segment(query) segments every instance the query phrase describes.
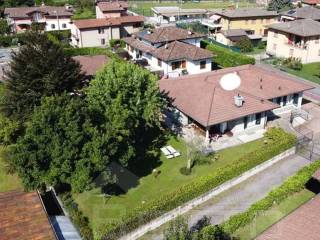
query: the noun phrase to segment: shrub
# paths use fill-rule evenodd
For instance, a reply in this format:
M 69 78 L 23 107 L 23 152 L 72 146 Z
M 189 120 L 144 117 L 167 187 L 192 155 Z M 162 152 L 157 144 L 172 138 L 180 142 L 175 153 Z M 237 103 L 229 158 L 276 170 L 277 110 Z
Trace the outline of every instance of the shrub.
M 246 52 L 251 52 L 253 50 L 253 46 L 249 38 L 245 37 L 243 37 L 236 43 L 236 47 L 240 48 L 241 52 L 248 53 Z
M 301 62 L 301 59 L 299 58 L 290 57 L 282 60 L 282 65 L 283 65 L 289 68 L 296 70 L 301 70 L 303 66 Z
M 111 39 L 109 42 L 110 47 L 112 47 L 112 48 L 118 45 L 122 48 L 124 48 L 126 44 L 122 39 Z
M 305 188 L 305 185 L 312 176 L 315 171 L 320 168 L 320 160 L 319 160 L 299 170 L 297 174 L 288 178 L 281 186 L 271 191 L 266 197 L 255 203 L 246 211 L 242 213 L 237 214 L 231 217 L 224 223 L 220 226 L 231 235 L 233 233 L 241 227 L 243 227 L 248 224 L 259 214 L 271 208 L 275 204 L 279 204 L 288 197 L 293 194 L 299 192 Z M 210 232 L 210 229 L 212 229 L 216 226 L 209 226 L 202 231 L 206 232 Z
M 254 151 L 250 152 L 243 156 L 236 162 L 222 168 L 218 168 L 209 175 L 201 177 L 192 182 L 182 186 L 175 190 L 152 201 L 134 209 L 119 221 L 107 223 L 104 228 L 105 236 L 103 239 L 114 239 L 123 234 L 132 230 L 158 216 L 177 207 L 186 202 L 207 192 L 225 182 L 266 161 L 278 154 L 290 148 L 295 145 L 296 139 L 294 135 L 286 133 L 282 130 L 276 130 L 272 129 L 268 131 L 276 131 L 279 137 L 279 142 L 276 138 L 274 142 L 270 142 L 270 144 L 264 145 Z
M 19 33 L 21 34 L 9 35 L 0 35 L 0 47 L 7 47 L 17 45 L 18 43 L 23 44 L 25 43 L 25 34 L 23 33 Z
M 91 228 L 90 229 L 88 218 L 83 215 L 82 213 L 79 209 L 77 203 L 75 203 L 72 197 L 71 193 L 65 193 L 61 195 L 61 199 L 63 202 L 63 204 L 67 211 L 72 221 L 78 228 L 83 239 L 86 240 L 92 240 L 93 238 L 93 234 Z
M 232 67 L 249 64 L 255 64 L 255 58 L 251 57 L 237 53 L 214 44 L 210 44 L 210 43 L 206 41 L 202 41 L 202 46 L 211 51 L 212 51 L 215 56 L 213 59 L 214 62 L 222 67 Z
M 259 49 L 265 49 L 266 47 L 266 41 L 260 41 L 257 46 Z
M 94 47 L 75 48 L 70 48 L 72 47 L 68 48 L 64 48 L 64 51 L 65 55 L 69 56 L 86 55 L 91 55 L 108 54 L 106 55 L 110 54 L 109 50 L 104 48 Z

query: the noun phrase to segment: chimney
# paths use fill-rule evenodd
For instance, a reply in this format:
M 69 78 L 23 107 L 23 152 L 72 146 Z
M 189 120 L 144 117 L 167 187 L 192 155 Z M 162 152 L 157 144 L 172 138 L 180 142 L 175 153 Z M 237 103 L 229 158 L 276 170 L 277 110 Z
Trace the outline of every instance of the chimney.
M 244 102 L 244 98 L 239 94 L 236 96 L 234 96 L 234 102 L 237 107 L 242 107 Z

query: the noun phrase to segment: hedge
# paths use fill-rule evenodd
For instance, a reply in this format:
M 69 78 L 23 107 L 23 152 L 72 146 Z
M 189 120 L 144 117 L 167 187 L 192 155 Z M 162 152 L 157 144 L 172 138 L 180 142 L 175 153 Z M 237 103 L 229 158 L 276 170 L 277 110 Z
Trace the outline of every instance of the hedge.
M 189 184 L 184 185 L 170 193 L 160 197 L 157 199 L 133 210 L 125 216 L 119 221 L 105 224 L 103 232 L 105 232 L 103 239 L 115 239 L 124 234 L 131 231 L 157 217 L 183 204 L 188 201 L 193 199 L 203 194 L 229 180 L 240 175 L 250 169 L 268 160 L 295 145 L 296 139 L 294 135 L 286 133 L 281 129 L 277 128 L 271 128 L 266 135 L 268 139 L 265 145 L 262 146 L 254 151 L 250 152 L 242 157 L 237 162 L 216 170 L 215 172 L 210 175 L 201 177 Z M 99 235 L 102 233 L 96 233 Z
M 228 67 L 232 67 L 249 64 L 255 64 L 255 59 L 252 57 L 247 56 L 240 53 L 233 52 L 233 51 L 216 45 L 208 42 L 209 41 L 201 41 L 201 46 L 213 52 L 214 55 L 213 60 L 217 65 L 222 67 L 224 68 Z
M 63 203 L 63 205 L 66 209 L 73 223 L 76 225 L 80 232 L 81 237 L 85 240 L 92 240 L 93 238 L 93 234 L 92 230 L 89 225 L 89 221 L 87 217 L 85 217 L 78 207 L 78 204 L 74 202 L 74 200 L 72 197 L 71 193 L 65 193 L 61 195 L 61 199 Z
M 295 175 L 290 177 L 279 187 L 271 191 L 266 197 L 252 205 L 248 210 L 242 213 L 237 214 L 229 218 L 225 223 L 221 224 L 221 228 L 226 232 L 230 234 L 234 233 L 238 229 L 245 226 L 253 221 L 255 217 L 263 211 L 270 209 L 274 204 L 279 204 L 293 194 L 299 192 L 305 188 L 305 185 L 312 176 L 315 171 L 320 168 L 320 159 L 307 166 L 298 171 Z M 203 229 L 204 232 L 209 232 L 215 228 L 215 226 L 209 226 Z
M 9 35 L 0 35 L 0 47 L 3 47 L 16 46 L 19 42 L 22 46 L 25 42 L 25 33 L 19 33 L 21 34 Z
M 79 48 L 75 48 L 69 47 L 71 48 L 64 48 L 64 53 L 69 56 L 86 55 L 92 55 L 107 54 L 107 55 L 111 54 L 109 50 L 105 48 L 95 47 L 89 47 Z

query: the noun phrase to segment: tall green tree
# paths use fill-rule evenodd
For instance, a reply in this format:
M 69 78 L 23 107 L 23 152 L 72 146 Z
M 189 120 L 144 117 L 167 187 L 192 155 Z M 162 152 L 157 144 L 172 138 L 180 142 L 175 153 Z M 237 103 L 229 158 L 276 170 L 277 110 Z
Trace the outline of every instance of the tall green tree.
M 290 0 L 271 0 L 268 5 L 268 10 L 279 11 L 285 10 L 286 9 L 290 9 L 292 6 L 292 4 Z
M 4 19 L 0 19 L 0 35 L 8 34 L 10 32 L 10 28 L 6 20 Z
M 53 96 L 44 98 L 41 105 L 36 108 L 27 126 L 25 134 L 17 142 L 13 150 L 13 164 L 15 169 L 22 180 L 26 189 L 35 189 L 46 186 L 61 184 L 74 185 L 76 190 L 83 189 L 90 184 L 91 180 L 90 178 L 93 167 L 82 154 L 82 150 L 84 146 L 88 141 L 88 136 L 84 128 L 86 119 L 86 108 L 79 97 L 63 94 L 60 96 Z
M 103 69 L 90 84 L 87 90 L 87 98 L 89 111 L 92 117 L 92 125 L 95 126 L 92 131 L 92 141 L 87 149 L 92 157 L 103 168 L 111 161 L 117 161 L 125 167 L 136 155 L 137 151 L 148 149 L 156 140 L 157 136 L 152 136 L 153 131 L 160 127 L 161 112 L 166 104 L 159 90 L 156 77 L 148 71 L 138 66 L 124 62 L 114 60 Z
M 12 60 L 10 64 L 10 70 L 7 74 L 7 77 L 4 89 L 3 101 L 1 103 L 1 109 L 4 114 L 11 118 L 22 120 L 28 119 L 33 111 L 33 107 L 40 105 L 41 98 L 44 96 L 50 96 L 56 94 L 60 94 L 65 91 L 72 92 L 80 88 L 81 84 L 84 80 L 84 76 L 81 72 L 80 65 L 70 57 L 65 56 L 61 47 L 48 40 L 47 36 L 41 33 L 31 32 L 26 37 L 26 44 L 20 48 L 18 52 L 12 54 Z

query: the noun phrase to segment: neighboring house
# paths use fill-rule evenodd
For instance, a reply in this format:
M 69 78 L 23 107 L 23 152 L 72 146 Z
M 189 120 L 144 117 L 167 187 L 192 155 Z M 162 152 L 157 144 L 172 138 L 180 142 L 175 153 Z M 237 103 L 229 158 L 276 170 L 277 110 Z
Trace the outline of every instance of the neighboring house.
M 302 3 L 303 6 L 314 6 L 315 7 L 320 6 L 320 0 L 303 0 Z
M 32 192 L 28 193 L 18 190 L 14 191 L 0 193 L 0 214 L 1 218 L 0 231 L 0 239 L 6 240 L 15 239 L 23 240 L 38 239 L 54 240 L 58 239 L 43 204 L 40 195 L 36 192 Z
M 301 59 L 302 63 L 320 62 L 320 22 L 315 21 L 310 19 L 302 19 L 293 21 L 278 23 L 270 25 L 269 27 L 266 52 L 270 55 L 284 58 L 293 57 Z
M 77 61 L 81 65 L 81 69 L 84 74 L 86 75 L 89 80 L 93 78 L 98 70 L 102 69 L 102 68 L 110 59 L 105 55 L 92 55 L 94 56 L 87 55 L 84 55 L 80 56 L 74 56 L 73 59 Z
M 184 29 L 173 27 L 156 28 L 152 32 L 149 30 L 143 31 L 136 34 L 132 37 L 124 38 L 126 45 L 126 49 L 131 57 L 135 60 L 139 60 L 143 59 L 147 61 L 152 71 L 163 71 L 164 74 L 172 76 L 178 76 L 181 74 L 193 74 L 211 71 L 211 66 L 213 54 L 208 50 L 200 48 L 200 42 L 204 35 L 199 33 L 191 32 Z
M 266 26 L 275 22 L 277 22 L 278 14 L 276 11 L 266 11 L 268 10 L 253 8 L 255 9 L 237 8 L 239 9 L 228 10 L 224 10 L 216 11 L 214 15 L 216 19 L 216 24 L 221 24 L 221 28 L 216 29 L 219 30 L 242 29 L 247 29 L 251 30 L 253 34 L 262 36 L 266 36 L 267 32 L 266 31 Z
M 102 19 L 95 19 L 75 20 L 71 27 L 71 45 L 78 47 L 95 47 L 99 46 L 103 47 L 108 46 L 111 39 L 118 39 L 129 36 L 133 33 L 139 31 L 143 25 L 144 17 L 140 16 L 125 16 L 121 17 Z
M 96 18 L 108 18 L 125 16 L 127 15 L 128 3 L 124 1 L 113 1 L 105 2 L 101 1 L 103 2 L 98 2 L 96 5 Z
M 23 7 L 9 8 L 5 8 L 4 15 L 13 32 L 17 33 L 18 32 L 22 32 L 30 29 L 32 24 L 38 24 L 42 25 L 45 31 L 64 30 L 70 29 L 71 23 L 71 18 L 73 15 L 73 9 L 68 6 L 63 7 L 49 6 L 42 5 L 38 7 Z
M 298 20 L 301 19 L 311 19 L 316 21 L 320 21 L 320 9 L 315 7 L 309 6 L 304 6 L 306 7 L 297 8 L 286 11 L 281 13 L 281 22 Z
M 155 7 L 151 8 L 157 23 L 160 24 L 173 22 L 180 21 L 191 21 L 200 20 L 204 18 L 207 18 L 208 11 L 204 9 L 181 9 L 180 7 L 176 7 L 172 6 L 173 7 L 167 6 L 169 7 Z
M 242 66 L 224 69 L 201 74 L 187 76 L 171 79 L 163 79 L 159 81 L 160 90 L 167 94 L 173 100 L 172 104 L 172 108 L 168 110 L 167 116 L 175 122 L 185 125 L 192 123 L 196 124 L 205 134 L 208 139 L 209 134 L 217 133 L 222 134 L 228 132 L 235 134 L 240 133 L 247 129 L 257 130 L 265 128 L 267 121 L 276 114 L 290 111 L 294 109 L 300 109 L 302 104 L 303 92 L 312 88 L 311 86 L 293 80 L 288 77 L 284 77 L 276 73 L 272 73 L 260 67 L 253 65 Z M 241 83 L 238 89 L 230 91 L 226 91 L 219 85 L 222 78 L 231 82 L 240 79 Z
M 298 240 L 302 239 L 309 240 L 319 240 L 319 235 L 318 231 L 320 224 L 319 211 L 320 213 L 320 196 L 319 194 L 304 204 L 282 219 L 273 225 L 256 238 L 256 240 Z
M 256 46 L 261 40 L 262 38 L 262 36 L 253 34 L 251 30 L 239 29 L 232 29 L 228 30 L 223 30 L 217 33 L 215 37 L 217 38 L 215 40 L 220 43 L 229 46 L 235 46 L 239 40 L 243 39 L 241 38 L 246 38 L 250 40 L 252 43 L 252 44 Z

